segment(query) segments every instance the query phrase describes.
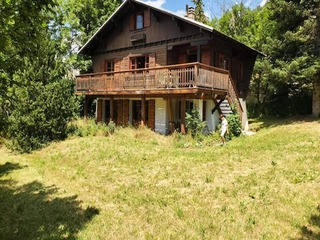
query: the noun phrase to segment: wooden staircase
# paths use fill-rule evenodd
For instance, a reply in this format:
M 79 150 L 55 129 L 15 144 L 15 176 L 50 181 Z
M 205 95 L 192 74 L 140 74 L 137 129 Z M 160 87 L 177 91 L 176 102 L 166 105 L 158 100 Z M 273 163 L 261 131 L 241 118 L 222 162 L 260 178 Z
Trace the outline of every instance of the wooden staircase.
M 233 112 L 230 105 L 228 100 L 226 99 L 224 99 L 220 105 L 221 114 L 225 115 L 226 116 L 231 115 L 229 114 L 233 114 Z

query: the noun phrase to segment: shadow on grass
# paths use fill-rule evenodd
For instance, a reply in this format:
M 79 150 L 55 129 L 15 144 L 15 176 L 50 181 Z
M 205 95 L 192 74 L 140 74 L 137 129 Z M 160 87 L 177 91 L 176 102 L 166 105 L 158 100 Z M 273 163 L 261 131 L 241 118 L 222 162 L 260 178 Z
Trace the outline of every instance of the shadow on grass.
M 320 205 L 318 205 L 317 209 L 318 213 L 316 214 L 311 215 L 310 219 L 309 220 L 308 226 L 305 225 L 305 226 L 300 227 L 301 231 L 301 237 L 297 239 L 302 240 L 307 240 L 305 239 L 312 240 L 319 240 L 320 238 Z
M 5 175 L 10 173 L 11 171 L 23 168 L 23 166 L 22 168 L 19 164 L 7 162 L 5 164 L 1 165 L 0 166 L 0 177 L 4 176 Z
M 310 115 L 306 115 L 308 116 L 296 116 L 292 117 L 276 118 L 277 117 L 269 118 L 265 117 L 261 118 L 251 119 L 249 121 L 249 125 L 252 130 L 257 131 L 263 128 L 268 128 L 277 126 L 293 124 L 293 123 L 312 122 L 319 122 L 320 124 L 320 119 L 318 118 L 316 118 Z
M 9 180 L 0 180 L 0 239 L 22 239 L 26 240 L 30 239 L 76 239 L 76 235 L 93 217 L 99 213 L 98 209 L 91 207 L 84 209 L 81 206 L 81 201 L 77 200 L 77 196 L 66 197 L 62 198 L 54 197 L 53 194 L 57 193 L 58 189 L 52 186 L 48 187 L 36 181 L 20 186 L 15 181 Z M 22 168 L 17 164 L 6 163 L 0 167 L 0 176 L 13 170 Z

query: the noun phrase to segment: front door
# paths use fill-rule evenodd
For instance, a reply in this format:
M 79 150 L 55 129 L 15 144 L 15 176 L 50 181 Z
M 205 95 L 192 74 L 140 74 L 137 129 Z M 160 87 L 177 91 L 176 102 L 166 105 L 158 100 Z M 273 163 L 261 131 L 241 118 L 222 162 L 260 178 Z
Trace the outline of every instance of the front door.
M 141 100 L 133 100 L 132 103 L 132 125 L 135 126 L 139 126 L 141 122 L 141 115 L 142 105 Z
M 145 116 L 146 124 L 150 129 L 154 130 L 155 126 L 155 100 L 147 100 L 146 103 Z M 132 125 L 136 127 L 140 125 L 142 120 L 142 101 L 140 100 L 133 100 L 132 103 Z

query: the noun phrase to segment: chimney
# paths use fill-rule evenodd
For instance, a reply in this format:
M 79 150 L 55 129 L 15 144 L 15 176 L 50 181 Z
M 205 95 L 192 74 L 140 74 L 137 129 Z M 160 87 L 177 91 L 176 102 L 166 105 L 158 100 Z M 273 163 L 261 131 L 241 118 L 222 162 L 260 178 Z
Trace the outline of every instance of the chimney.
M 189 7 L 187 4 L 186 6 L 186 17 L 191 19 L 195 20 L 195 11 L 194 7 Z

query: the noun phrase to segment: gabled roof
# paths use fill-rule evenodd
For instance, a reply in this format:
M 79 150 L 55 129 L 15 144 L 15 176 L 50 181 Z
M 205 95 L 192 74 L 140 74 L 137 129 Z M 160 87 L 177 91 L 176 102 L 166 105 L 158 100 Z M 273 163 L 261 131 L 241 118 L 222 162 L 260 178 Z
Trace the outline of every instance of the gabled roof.
M 121 11 L 125 11 L 127 6 L 131 3 L 136 3 L 151 9 L 157 11 L 175 18 L 195 26 L 216 35 L 235 43 L 241 45 L 246 48 L 260 55 L 265 56 L 263 53 L 248 46 L 242 43 L 237 40 L 230 37 L 216 30 L 212 27 L 202 23 L 194 20 L 187 17 L 180 16 L 175 13 L 172 12 L 155 6 L 153 4 L 144 2 L 140 0 L 125 0 L 116 10 L 104 23 L 95 33 L 81 48 L 78 52 L 78 54 L 82 54 L 88 48 L 89 48 L 92 43 L 102 31 L 108 28 L 114 20 L 115 17 L 120 14 Z

